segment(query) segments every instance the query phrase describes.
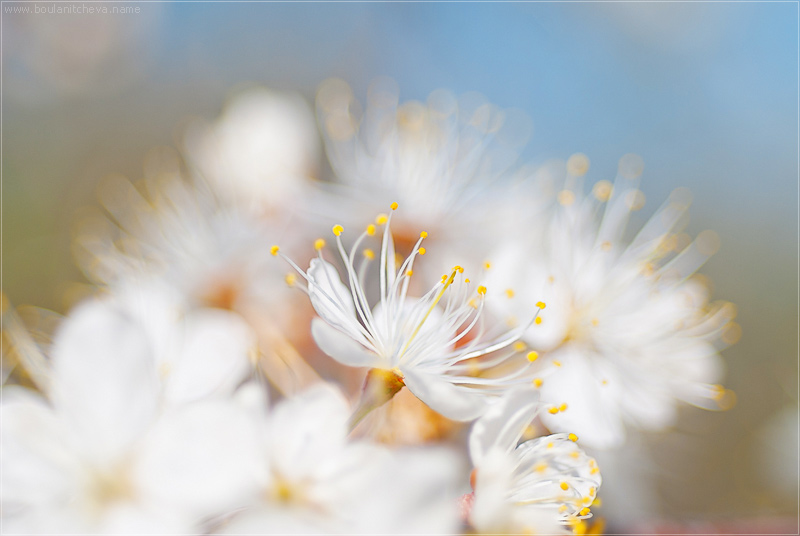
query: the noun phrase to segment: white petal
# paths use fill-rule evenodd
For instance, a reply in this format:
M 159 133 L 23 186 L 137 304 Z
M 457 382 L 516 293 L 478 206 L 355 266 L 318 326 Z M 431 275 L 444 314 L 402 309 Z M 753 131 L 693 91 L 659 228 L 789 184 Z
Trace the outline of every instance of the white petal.
M 134 472 L 134 477 L 142 494 L 156 504 L 164 505 L 177 513 L 199 516 L 212 516 L 244 504 L 255 491 L 256 484 L 252 469 L 258 465 L 259 455 L 256 428 L 249 415 L 235 403 L 216 400 L 205 400 L 182 406 L 165 414 L 145 439 Z
M 541 391 L 543 402 L 558 406 L 565 402 L 568 407 L 567 411 L 554 414 L 543 412 L 541 416 L 543 423 L 552 431 L 556 432 L 577 433 L 582 444 L 601 449 L 619 446 L 626 437 L 618 400 L 622 386 L 621 381 L 611 368 L 599 368 L 599 364 L 590 362 L 578 348 L 569 347 L 562 352 L 555 353 L 553 357 L 562 363 L 555 373 L 545 379 Z M 607 380 L 607 384 L 602 383 L 603 378 Z
M 112 456 L 137 438 L 152 421 L 157 403 L 158 387 L 151 342 L 138 324 L 110 302 L 91 301 L 80 306 L 67 317 L 56 335 L 52 354 L 54 377 L 52 399 L 57 410 L 75 429 L 76 434 L 84 437 L 86 453 L 96 457 Z
M 350 289 L 342 283 L 338 271 L 328 262 L 318 259 L 312 259 L 307 274 L 310 280 L 308 287 L 309 297 L 316 312 L 329 324 L 337 327 L 355 338 L 359 337 L 359 331 L 356 325 L 358 321 L 354 302 Z
M 202 309 L 194 312 L 187 316 L 182 328 L 173 354 L 165 357 L 164 368 L 165 397 L 169 400 L 175 402 L 194 400 L 213 393 L 230 393 L 250 370 L 249 353 L 256 345 L 255 337 L 250 328 L 242 318 L 231 312 L 215 309 Z
M 486 395 L 476 390 L 465 387 L 458 387 L 447 381 L 445 377 L 412 370 L 402 370 L 404 377 L 405 384 L 413 394 L 432 409 L 447 418 L 458 421 L 467 421 L 477 418 L 486 410 L 488 403 Z
M 327 323 L 323 319 L 315 318 L 312 322 L 312 335 L 315 341 L 322 351 L 343 365 L 354 367 L 366 367 L 379 368 L 386 367 L 387 363 L 376 354 L 372 353 L 345 333 Z
M 507 454 L 498 450 L 494 450 L 482 459 L 482 464 L 476 476 L 475 499 L 470 515 L 470 522 L 480 533 L 490 533 L 495 532 L 502 533 L 514 530 L 510 519 L 513 506 L 507 502 L 506 497 L 511 489 L 514 466 L 513 459 Z
M 20 387 L 10 386 L 3 388 L 3 402 L 0 408 L 0 443 L 3 455 L 0 459 L 3 477 L 1 500 L 6 512 L 11 512 L 14 507 L 28 505 L 35 506 L 54 502 L 69 496 L 73 484 L 71 477 L 77 469 L 78 460 L 69 450 L 69 430 L 42 398 Z
M 539 394 L 537 390 L 530 388 L 520 388 L 508 392 L 500 399 L 493 403 L 479 419 L 473 425 L 469 439 L 469 450 L 473 465 L 477 467 L 481 465 L 481 460 L 493 449 L 498 449 L 503 452 L 510 452 L 515 448 L 525 429 L 535 416 L 539 400 Z
M 297 396 L 283 401 L 274 408 L 269 421 L 269 456 L 275 467 L 276 471 L 289 480 L 301 480 L 311 473 L 320 471 L 322 466 L 346 444 L 347 422 L 350 416 L 350 407 L 346 400 L 338 390 L 327 384 L 320 384 L 309 389 Z

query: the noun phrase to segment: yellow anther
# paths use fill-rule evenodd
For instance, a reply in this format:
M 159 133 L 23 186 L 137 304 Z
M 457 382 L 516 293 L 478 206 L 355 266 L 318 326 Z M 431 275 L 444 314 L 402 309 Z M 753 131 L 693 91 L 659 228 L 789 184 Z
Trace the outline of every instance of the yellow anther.
M 596 327 L 597 326 L 599 325 L 599 319 L 595 318 L 594 317 L 591 321 L 591 324 Z
M 603 379 L 601 383 L 603 384 L 601 385 L 608 385 L 608 381 L 607 379 Z
M 533 385 L 537 388 L 541 387 L 543 383 L 543 382 L 542 378 L 538 378 L 538 377 L 533 380 Z
M 427 250 L 423 247 L 420 247 L 418 251 L 419 254 L 421 255 L 425 255 L 426 251 Z
M 579 513 L 581 516 L 587 516 L 590 512 L 590 508 L 586 507 L 582 508 Z
M 326 243 L 324 239 L 320 238 L 314 241 L 314 249 L 318 251 L 325 247 Z
M 429 234 L 425 231 L 423 231 L 420 233 L 420 237 L 422 238 L 426 238 L 428 235 Z
M 411 277 L 413 274 L 413 270 L 410 269 L 406 271 L 406 276 Z
M 537 316 L 534 321 L 537 325 L 542 323 L 542 318 Z
M 477 290 L 478 294 L 483 295 L 485 295 L 487 290 L 485 286 L 481 285 L 482 286 L 479 286 Z
M 559 203 L 563 206 L 568 206 L 572 204 L 575 200 L 575 194 L 568 190 L 561 190 L 557 195 L 557 199 Z
M 276 245 L 273 245 L 270 249 L 270 251 L 273 256 L 277 256 L 278 253 L 280 248 Z
M 591 467 L 590 474 L 592 474 L 593 475 L 598 473 L 599 472 L 599 468 L 597 467 L 593 467 L 592 469 Z
M 478 309 L 478 305 L 475 299 L 473 298 L 469 300 L 468 304 L 471 308 L 476 309 Z
M 548 468 L 548 464 L 544 462 L 540 462 L 534 466 L 534 470 L 537 472 L 541 473 L 545 472 Z
M 569 433 L 568 435 L 568 439 L 571 441 L 576 442 L 578 441 L 578 437 L 577 435 L 573 433 Z
M 555 281 L 555 277 L 551 275 L 550 277 L 549 275 L 547 279 L 548 283 L 553 284 Z
M 533 362 L 537 360 L 539 356 L 538 352 L 534 351 L 530 351 L 527 355 L 527 359 L 531 362 Z
M 375 257 L 375 253 L 370 249 L 364 249 L 363 253 L 364 257 L 372 261 Z
M 540 301 L 536 303 L 536 306 L 541 309 L 545 309 L 546 308 L 546 304 L 544 302 Z
M 445 274 L 441 276 L 441 282 L 444 283 L 447 281 L 448 276 Z
M 344 229 L 342 228 L 344 227 L 338 224 L 333 226 L 332 231 L 335 236 L 340 236 Z
M 560 512 L 558 513 L 563 513 L 567 511 L 568 508 L 567 505 L 563 504 L 561 506 L 560 504 L 558 511 Z
M 470 279 L 468 278 L 466 278 L 465 281 L 465 283 L 470 283 Z
M 527 348 L 526 344 L 525 343 L 521 341 L 516 341 L 518 342 L 514 343 L 513 348 L 516 352 L 524 352 Z
M 603 251 L 610 251 L 612 248 L 612 243 L 609 241 L 603 241 L 600 246 Z
M 582 498 L 581 503 L 585 505 L 591 505 L 592 501 L 592 497 L 590 496 L 586 496 Z
M 554 447 L 554 443 L 553 442 L 549 442 L 547 445 L 547 446 L 548 449 L 552 449 Z
M 505 292 L 506 296 L 510 299 L 514 297 L 515 293 L 514 293 L 513 289 L 509 288 L 510 289 L 506 289 Z
M 601 180 L 596 183 L 593 188 L 593 194 L 599 201 L 603 202 L 608 201 L 613 191 L 613 187 L 611 182 L 606 180 Z
M 454 268 L 454 270 L 458 271 L 461 275 L 462 274 L 464 273 L 464 269 L 462 266 L 458 265 L 457 264 Z
M 366 229 L 366 233 L 370 236 L 372 236 L 375 234 L 376 230 L 376 228 L 374 224 L 369 224 Z
M 375 224 L 380 225 L 381 225 L 385 224 L 388 220 L 388 216 L 382 213 L 377 215 L 375 220 Z
M 392 210 L 396 210 L 398 208 L 398 204 L 397 202 L 393 202 L 390 206 Z
M 291 273 L 290 273 L 285 276 L 285 281 L 289 287 L 295 286 L 294 285 L 296 281 L 296 277 L 295 274 Z
M 596 497 L 592 503 L 593 508 L 594 507 L 601 507 L 602 505 L 602 499 Z
M 561 482 L 560 484 L 560 488 L 565 491 L 569 489 L 569 486 L 567 482 Z
M 580 455 L 581 454 L 577 451 L 573 451 L 569 453 L 570 457 L 574 459 L 578 459 Z
M 562 412 L 566 411 L 568 409 L 568 405 L 566 403 L 562 403 L 559 407 L 559 411 Z
M 491 262 L 487 261 L 485 261 L 484 265 L 484 269 L 488 270 L 491 269 Z
M 590 496 L 594 497 L 596 495 L 596 491 L 597 491 L 595 487 L 591 487 L 590 486 L 589 491 Z M 593 458 L 589 461 L 594 462 Z
M 557 407 L 554 406 L 548 409 L 548 411 L 549 413 L 554 415 L 558 413 L 559 411 Z
M 553 361 L 553 365 L 557 367 L 561 367 L 562 365 L 561 361 L 555 360 Z

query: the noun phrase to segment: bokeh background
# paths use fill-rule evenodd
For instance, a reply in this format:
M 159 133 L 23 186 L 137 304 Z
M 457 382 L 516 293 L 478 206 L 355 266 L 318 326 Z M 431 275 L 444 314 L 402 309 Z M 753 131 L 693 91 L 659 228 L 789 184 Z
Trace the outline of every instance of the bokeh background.
M 192 117 L 215 118 L 232 90 L 251 83 L 300 91 L 312 102 L 316 86 L 330 75 L 346 79 L 362 99 L 372 78 L 387 74 L 398 81 L 402 99 L 423 99 L 435 88 L 480 92 L 500 107 L 522 109 L 533 121 L 534 133 L 522 159 L 536 163 L 582 151 L 592 160 L 589 181 L 613 178 L 619 156 L 633 151 L 646 160 L 642 188 L 649 201 L 640 222 L 677 186 L 687 186 L 695 193 L 689 232 L 716 229 L 723 246 L 702 271 L 714 281 L 713 297 L 737 303 L 743 334 L 739 343 L 723 352 L 729 368 L 726 385 L 738 393 L 738 405 L 724 414 L 688 409 L 673 432 L 636 438 L 625 460 L 605 472 L 608 514 L 619 532 L 642 530 L 655 522 L 678 523 L 685 531 L 766 532 L 796 530 L 798 510 L 798 9 L 797 3 L 575 3 L 451 4 L 131 3 L 140 13 L 121 15 L 10 14 L 4 1 L 2 20 L 2 288 L 14 305 L 31 304 L 64 313 L 85 283 L 70 254 L 70 230 L 79 208 L 96 203 L 97 183 L 113 172 L 137 179 L 149 148 L 176 144 L 182 128 Z

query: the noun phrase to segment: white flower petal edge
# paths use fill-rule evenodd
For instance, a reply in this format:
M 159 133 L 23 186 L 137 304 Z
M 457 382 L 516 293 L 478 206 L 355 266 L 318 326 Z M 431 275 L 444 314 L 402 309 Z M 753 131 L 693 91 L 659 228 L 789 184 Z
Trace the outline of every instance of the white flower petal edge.
M 483 411 L 481 398 L 497 396 L 510 387 L 526 383 L 525 374 L 530 364 L 526 359 L 510 362 L 515 352 L 507 350 L 526 330 L 539 313 L 531 314 L 530 323 L 494 337 L 486 336 L 482 315 L 486 287 L 480 286 L 472 291 L 469 278 L 463 276 L 464 269 L 458 265 L 420 298 L 408 296 L 415 260 L 427 252 L 421 245 L 427 233 L 421 232 L 408 257 L 397 266 L 394 244 L 390 229 L 391 215 L 380 214 L 356 240 L 348 253 L 342 242 L 343 226 L 333 226 L 337 250 L 346 268 L 347 286 L 342 282 L 336 269 L 322 257 L 325 240 L 319 239 L 315 244 L 318 254 L 306 273 L 274 245 L 271 249 L 272 254 L 283 258 L 305 279 L 307 286 L 297 285 L 308 294 L 321 320 L 313 324 L 312 333 L 323 351 L 341 363 L 350 366 L 366 366 L 389 373 L 371 376 L 391 388 L 377 390 L 391 393 L 384 400 L 372 399 L 366 412 L 390 398 L 406 383 L 415 395 L 437 412 L 455 420 L 472 420 Z M 369 263 L 377 257 L 371 249 L 365 248 L 357 269 L 355 256 L 364 241 L 375 234 L 378 225 L 384 225 L 379 257 L 379 298 L 374 304 L 367 300 L 368 290 L 363 287 Z M 499 377 L 481 376 L 482 372 L 504 363 L 511 364 Z M 393 202 L 392 212 L 399 207 Z M 298 283 L 290 278 L 290 284 Z

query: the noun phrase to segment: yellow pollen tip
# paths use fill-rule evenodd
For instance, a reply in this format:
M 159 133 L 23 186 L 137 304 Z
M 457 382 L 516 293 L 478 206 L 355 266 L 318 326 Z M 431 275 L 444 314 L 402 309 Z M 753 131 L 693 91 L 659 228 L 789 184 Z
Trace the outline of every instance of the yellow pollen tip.
M 363 252 L 364 257 L 370 260 L 373 260 L 375 257 L 375 253 L 370 249 L 365 249 Z
M 385 224 L 388 220 L 388 216 L 385 214 L 380 214 L 376 217 L 375 222 L 375 224 L 380 225 L 381 225 Z
M 591 321 L 592 325 L 596 327 L 599 325 L 599 319 L 595 318 L 594 317 Z
M 561 482 L 560 487 L 561 489 L 565 491 L 569 489 L 569 485 L 565 482 Z
M 366 229 L 366 233 L 370 236 L 372 236 L 375 234 L 376 230 L 376 228 L 374 224 L 369 224 Z
M 446 282 L 448 277 L 445 273 L 443 276 L 442 274 L 441 281 L 442 283 Z
M 593 467 L 592 469 L 591 467 L 590 474 L 592 474 L 593 475 L 598 473 L 599 472 L 599 468 L 597 467 Z
M 541 387 L 543 383 L 543 382 L 542 378 L 538 378 L 538 377 L 533 380 L 533 385 L 537 388 Z
M 343 228 L 341 225 L 338 224 L 333 226 L 332 231 L 335 236 L 340 236 L 344 229 Z
M 553 365 L 557 367 L 561 367 L 562 365 L 561 361 L 555 360 L 553 361 Z
M 294 274 L 290 273 L 285 276 L 285 281 L 289 287 L 293 287 L 296 281 L 296 277 Z
M 538 352 L 534 351 L 532 351 L 527 354 L 527 359 L 531 362 L 533 362 L 537 360 L 539 356 Z
M 581 454 L 577 451 L 573 451 L 569 453 L 570 457 L 574 459 L 578 459 L 580 455 Z
M 590 508 L 586 507 L 582 508 L 579 513 L 581 516 L 587 516 L 590 512 Z
M 392 210 L 396 210 L 398 208 L 398 204 L 397 202 L 393 202 L 390 206 Z
M 559 411 L 562 412 L 566 411 L 568 409 L 568 405 L 566 403 L 562 403 L 559 407 Z
M 548 449 L 552 449 L 554 447 L 554 443 L 553 442 L 549 442 L 547 445 L 547 446 Z
M 273 245 L 270 249 L 270 251 L 273 256 L 277 256 L 278 253 L 280 249 L 279 246 L 275 245 Z
M 518 342 L 514 343 L 513 348 L 516 352 L 521 352 L 526 351 L 527 347 L 524 342 L 520 341 L 516 341 Z
M 571 441 L 576 442 L 578 441 L 578 437 L 576 434 L 572 433 L 571 433 L 569 434 L 568 435 L 568 439 Z
M 487 260 L 484 264 L 484 268 L 487 270 L 491 269 L 492 264 L 488 261 Z
M 554 406 L 548 409 L 548 411 L 549 413 L 554 415 L 558 413 L 559 411 L 557 407 Z
M 568 508 L 567 505 L 563 504 L 559 506 L 559 513 L 563 513 L 567 511 Z
M 320 238 L 314 241 L 314 249 L 318 251 L 325 247 L 326 243 L 324 239 Z
M 427 238 L 428 234 L 427 232 L 423 231 L 420 233 L 420 237 L 423 238 Z
M 536 303 L 536 306 L 541 309 L 545 309 L 546 308 L 546 304 L 544 302 L 540 301 Z
M 548 467 L 547 463 L 543 462 L 539 462 L 534 468 L 534 470 L 540 473 L 542 473 L 546 471 Z
M 470 283 L 470 279 L 468 278 L 466 278 L 465 281 L 465 283 Z
M 505 292 L 506 296 L 510 299 L 514 297 L 515 294 L 513 290 L 513 289 L 508 288 L 510 289 L 506 289 Z
M 420 247 L 418 251 L 419 254 L 421 255 L 425 255 L 426 251 L 426 249 L 422 247 Z
M 483 295 L 485 295 L 487 290 L 485 286 L 481 285 L 482 286 L 479 286 L 477 290 L 478 294 Z
M 407 277 L 411 277 L 413 274 L 413 270 L 410 269 L 406 271 L 406 275 Z
M 542 323 L 542 318 L 537 316 L 534 321 L 537 325 Z

